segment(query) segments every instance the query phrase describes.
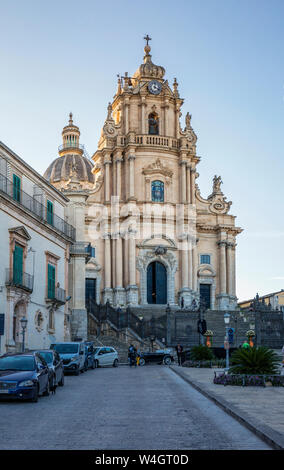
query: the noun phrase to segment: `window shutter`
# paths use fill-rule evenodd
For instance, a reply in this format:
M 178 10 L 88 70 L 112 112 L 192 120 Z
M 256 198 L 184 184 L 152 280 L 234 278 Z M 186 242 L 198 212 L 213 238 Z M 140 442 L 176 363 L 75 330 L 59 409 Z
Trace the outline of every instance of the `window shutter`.
M 47 200 L 47 222 L 52 225 L 53 225 L 53 203 L 51 201 Z
M 49 264 L 48 265 L 48 298 L 50 299 L 54 299 L 55 297 L 55 267 Z
M 17 175 L 13 174 L 13 197 L 16 201 L 20 202 L 21 190 L 21 181 L 19 177 Z
M 23 249 L 20 245 L 15 245 L 15 248 L 13 256 L 13 280 L 14 284 L 20 285 L 22 284 L 23 272 Z

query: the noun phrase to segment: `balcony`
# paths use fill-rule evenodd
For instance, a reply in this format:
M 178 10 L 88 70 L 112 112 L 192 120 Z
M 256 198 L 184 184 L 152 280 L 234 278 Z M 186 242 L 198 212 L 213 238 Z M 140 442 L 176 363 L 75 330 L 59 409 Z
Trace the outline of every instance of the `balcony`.
M 48 291 L 48 296 L 46 300 L 48 302 L 54 303 L 57 304 L 62 305 L 66 303 L 66 291 L 63 289 L 59 287 L 55 287 L 54 289 L 50 289 L 49 293 Z
M 13 272 L 13 270 L 7 267 L 6 272 L 6 283 L 5 281 L 6 286 L 11 287 L 12 287 L 24 290 L 30 293 L 33 291 L 34 280 L 34 276 L 27 273 L 21 272 L 22 271 Z
M 15 187 L 12 181 L 6 178 L 4 175 L 0 174 L 0 195 L 3 194 L 16 203 L 23 207 L 27 210 L 40 221 L 48 226 L 53 228 L 73 241 L 75 240 L 75 228 L 66 222 L 66 221 L 55 214 L 53 214 L 51 219 L 46 207 L 29 194 L 25 193 L 22 189 L 18 189 L 15 192 Z
M 69 143 L 65 143 L 59 146 L 58 149 L 59 152 L 64 150 L 73 149 L 79 149 L 83 151 L 84 151 L 84 145 L 79 144 L 74 142 L 67 142 Z
M 169 137 L 164 136 L 154 135 L 143 134 L 141 135 L 136 135 L 135 137 L 135 141 L 136 145 L 150 146 L 159 147 L 164 147 L 172 149 L 178 149 L 179 147 L 179 143 L 177 139 Z

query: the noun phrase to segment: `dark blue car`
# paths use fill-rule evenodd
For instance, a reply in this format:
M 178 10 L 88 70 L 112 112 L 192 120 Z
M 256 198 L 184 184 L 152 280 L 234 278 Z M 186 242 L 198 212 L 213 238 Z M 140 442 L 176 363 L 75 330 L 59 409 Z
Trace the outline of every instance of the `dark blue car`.
M 13 354 L 6 354 L 0 357 L 0 398 L 11 399 L 30 400 L 37 403 L 39 395 L 47 396 L 50 394 L 49 381 L 49 371 L 46 361 L 36 352 L 29 352 L 31 353 Z

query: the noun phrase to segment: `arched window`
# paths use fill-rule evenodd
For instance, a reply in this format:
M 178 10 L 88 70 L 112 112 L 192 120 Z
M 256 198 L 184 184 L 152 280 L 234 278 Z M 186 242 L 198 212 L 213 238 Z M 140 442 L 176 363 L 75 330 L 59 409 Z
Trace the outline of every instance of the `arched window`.
M 157 114 L 153 113 L 151 113 L 150 115 L 149 113 L 148 120 L 149 128 L 148 133 L 151 135 L 159 135 L 159 118 Z
M 152 201 L 155 202 L 164 202 L 164 184 L 162 181 L 156 180 L 157 181 L 153 181 L 151 186 L 152 194 Z

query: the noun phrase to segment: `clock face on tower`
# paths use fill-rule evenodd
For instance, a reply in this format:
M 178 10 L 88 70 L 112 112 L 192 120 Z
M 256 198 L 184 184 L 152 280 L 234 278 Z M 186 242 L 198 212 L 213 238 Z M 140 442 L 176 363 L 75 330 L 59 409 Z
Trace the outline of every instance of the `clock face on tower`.
M 148 83 L 148 89 L 150 93 L 155 94 L 159 94 L 161 92 L 162 88 L 162 84 L 159 82 L 155 80 L 153 80 Z

